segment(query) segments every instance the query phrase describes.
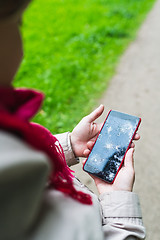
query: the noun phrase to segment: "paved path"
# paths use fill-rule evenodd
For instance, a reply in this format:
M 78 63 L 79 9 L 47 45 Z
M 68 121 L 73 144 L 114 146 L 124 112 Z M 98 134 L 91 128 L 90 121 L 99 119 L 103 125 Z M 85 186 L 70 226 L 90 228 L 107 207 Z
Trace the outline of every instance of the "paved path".
M 147 229 L 147 240 L 160 240 L 160 0 L 158 0 L 139 31 L 137 38 L 129 47 L 122 57 L 118 67 L 116 75 L 113 78 L 109 87 L 99 102 L 104 104 L 106 108 L 105 113 L 102 119 L 103 121 L 109 109 L 113 109 L 139 116 L 142 118 L 142 123 L 140 128 L 141 140 L 136 145 L 135 160 L 136 174 L 135 191 L 139 194 L 142 208 L 144 223 Z M 85 182 L 90 188 L 94 190 L 93 182 L 76 166 L 79 175 L 83 182 Z

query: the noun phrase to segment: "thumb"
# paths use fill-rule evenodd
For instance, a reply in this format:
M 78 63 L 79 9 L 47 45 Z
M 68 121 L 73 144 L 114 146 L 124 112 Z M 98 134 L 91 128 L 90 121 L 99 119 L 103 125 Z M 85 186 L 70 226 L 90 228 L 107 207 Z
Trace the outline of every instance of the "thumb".
M 88 115 L 89 124 L 90 123 L 94 121 L 103 113 L 104 109 L 104 105 L 101 104 L 98 108 L 96 108 L 93 112 Z
M 127 151 L 124 162 L 124 167 L 131 168 L 133 169 L 134 167 L 134 160 L 133 155 L 135 150 L 133 149 L 135 148 L 131 148 Z

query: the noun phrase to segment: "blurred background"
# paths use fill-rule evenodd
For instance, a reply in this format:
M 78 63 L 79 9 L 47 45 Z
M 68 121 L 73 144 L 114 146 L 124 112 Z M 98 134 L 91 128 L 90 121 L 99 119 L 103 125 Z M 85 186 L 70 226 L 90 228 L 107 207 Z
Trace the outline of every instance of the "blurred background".
M 121 55 L 131 41 L 135 38 L 137 30 L 155 1 L 156 0 L 58 0 L 33 0 L 25 14 L 22 23 L 22 30 L 24 41 L 24 60 L 15 82 L 15 86 L 21 86 L 39 89 L 45 93 L 46 97 L 42 110 L 35 120 L 44 125 L 55 133 L 71 130 L 83 116 L 90 112 L 103 92 L 107 87 L 109 81 L 113 75 L 117 64 Z
M 33 120 L 40 123 L 51 130 L 54 134 L 72 130 L 81 119 L 101 103 L 105 105 L 105 111 L 99 122 L 103 122 L 109 109 L 113 109 L 142 117 L 142 123 L 140 127 L 141 140 L 136 144 L 135 161 L 136 175 L 135 190 L 140 197 L 144 222 L 147 229 L 147 240 L 156 240 L 160 239 L 160 229 L 159 225 L 160 213 L 160 176 L 159 171 L 160 167 L 159 154 L 160 145 L 159 141 L 160 137 L 160 130 L 159 126 L 160 118 L 160 98 L 159 94 L 160 90 L 160 50 L 159 46 L 160 40 L 160 16 L 159 12 L 160 6 L 160 0 L 57 0 L 34 0 L 26 12 L 22 24 L 21 29 L 24 40 L 24 59 L 19 72 L 16 77 L 14 85 L 18 87 L 24 87 L 35 88 L 45 93 L 46 98 L 41 110 Z M 82 171 L 82 165 L 73 167 L 78 177 L 92 190 L 97 193 L 92 180 L 88 175 Z

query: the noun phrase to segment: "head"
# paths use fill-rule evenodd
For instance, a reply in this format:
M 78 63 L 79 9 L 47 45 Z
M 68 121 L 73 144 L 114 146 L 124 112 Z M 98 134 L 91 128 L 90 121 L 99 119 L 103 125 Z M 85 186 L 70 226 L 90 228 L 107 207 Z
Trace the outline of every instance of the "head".
M 21 20 L 22 14 L 24 10 L 30 1 L 31 0 L 0 0 L 0 87 L 6 87 L 11 86 L 12 81 L 18 69 L 22 59 L 23 55 L 23 50 L 21 37 L 19 29 L 20 22 Z

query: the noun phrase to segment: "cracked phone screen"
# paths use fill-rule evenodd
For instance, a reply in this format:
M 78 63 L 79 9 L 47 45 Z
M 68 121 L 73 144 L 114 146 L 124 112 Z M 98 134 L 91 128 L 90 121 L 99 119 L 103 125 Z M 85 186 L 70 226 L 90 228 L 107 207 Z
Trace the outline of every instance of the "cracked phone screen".
M 97 139 L 87 160 L 84 166 L 84 170 L 110 183 L 114 181 L 116 175 L 123 162 L 125 154 L 128 148 L 135 133 L 140 122 L 140 118 L 130 115 L 115 111 L 110 111 L 110 112 L 105 122 Z

